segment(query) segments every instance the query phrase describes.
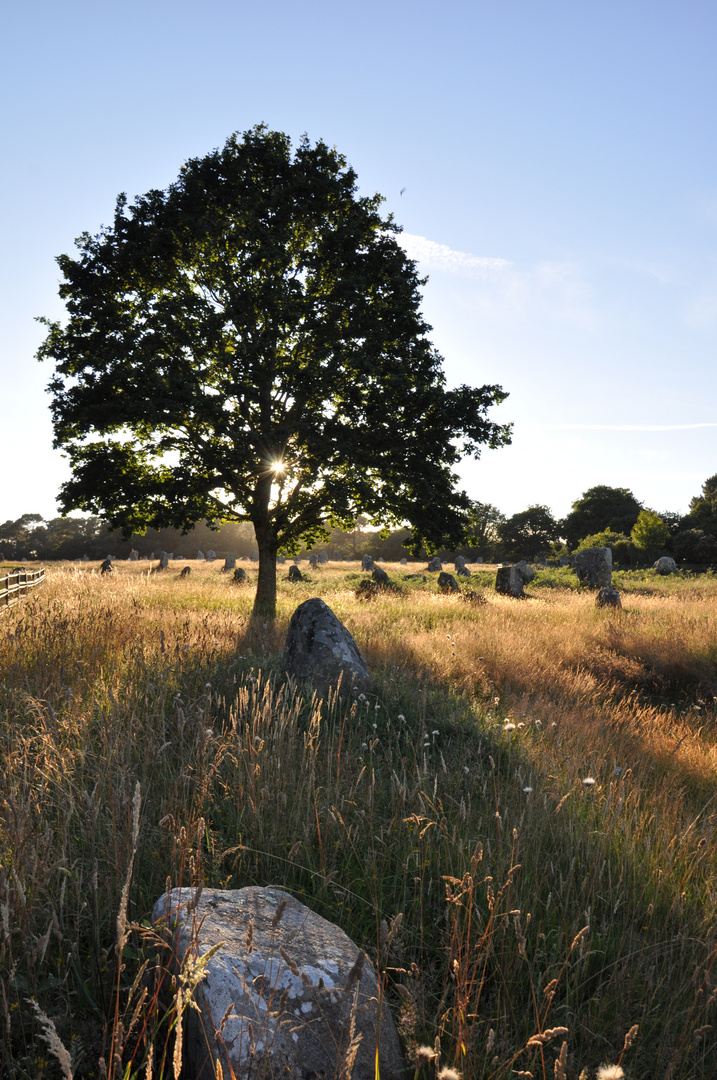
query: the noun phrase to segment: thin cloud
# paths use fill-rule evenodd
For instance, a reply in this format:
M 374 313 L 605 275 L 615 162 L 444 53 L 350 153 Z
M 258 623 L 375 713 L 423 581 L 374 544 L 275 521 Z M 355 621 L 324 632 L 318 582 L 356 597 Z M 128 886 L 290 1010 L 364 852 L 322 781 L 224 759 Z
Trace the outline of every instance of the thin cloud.
M 423 271 L 452 275 L 474 284 L 470 302 L 474 314 L 501 323 L 530 322 L 535 319 L 573 323 L 591 331 L 595 327 L 591 290 L 582 280 L 579 271 L 571 264 L 547 261 L 523 269 L 507 259 L 474 255 L 414 234 L 401 233 L 395 238 Z
M 491 273 L 509 270 L 513 264 L 507 260 L 499 258 L 481 257 L 452 249 L 449 246 L 432 241 L 422 236 L 403 232 L 396 239 L 403 246 L 410 258 L 422 264 L 425 269 L 441 271 L 466 276 L 484 277 Z
M 569 423 L 543 424 L 537 423 L 527 423 L 521 426 L 549 430 L 617 431 L 659 432 L 666 431 L 689 430 L 717 427 L 717 422 L 702 422 L 689 424 L 649 425 L 616 425 Z

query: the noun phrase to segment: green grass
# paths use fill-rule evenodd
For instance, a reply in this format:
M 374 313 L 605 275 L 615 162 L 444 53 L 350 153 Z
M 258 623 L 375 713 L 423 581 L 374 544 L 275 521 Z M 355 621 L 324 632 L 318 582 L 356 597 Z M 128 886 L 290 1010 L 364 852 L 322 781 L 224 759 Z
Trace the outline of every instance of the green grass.
M 377 964 L 408 1051 L 440 1037 L 443 1065 L 455 1065 L 466 1077 L 553 1076 L 553 1062 L 566 1040 L 568 1077 L 621 1057 L 626 1032 L 637 1023 L 641 1031 L 621 1062 L 628 1077 L 712 1078 L 714 1058 L 714 975 L 717 678 L 715 578 L 662 579 L 644 574 L 620 580 L 625 609 L 617 615 L 596 611 L 591 594 L 553 584 L 565 571 L 541 571 L 528 589 L 536 603 L 510 602 L 486 590 L 489 603 L 477 608 L 436 592 L 435 577 L 406 583 L 404 567 L 385 567 L 404 592 L 361 603 L 353 595 L 361 575 L 353 565 L 316 570 L 306 585 L 281 582 L 277 626 L 249 623 L 253 592 L 207 566 L 182 582 L 174 571 L 150 576 L 126 563 L 104 580 L 91 567 L 52 568 L 47 586 L 1 618 L 0 754 L 2 817 L 0 828 L 0 1037 L 3 1076 L 34 1077 L 57 1075 L 27 998 L 36 999 L 73 1055 L 75 1076 L 94 1076 L 114 1037 L 119 1056 L 109 1073 L 142 1076 L 150 1041 L 159 1049 L 172 1039 L 156 1005 L 140 1038 L 119 1036 L 115 1018 L 133 1008 L 132 983 L 145 952 L 141 930 L 132 930 L 124 944 L 124 970 L 117 976 L 116 922 L 132 848 L 132 798 L 137 783 L 143 800 L 127 915 L 140 926 L 170 879 L 174 885 L 201 879 L 207 887 L 279 884 L 344 929 Z M 318 703 L 280 676 L 281 649 L 289 615 L 309 595 L 321 595 L 353 632 L 375 677 L 368 701 Z M 525 1048 L 531 1035 L 560 1025 L 569 1029 L 542 1051 Z M 380 926 L 403 915 L 388 952 Z

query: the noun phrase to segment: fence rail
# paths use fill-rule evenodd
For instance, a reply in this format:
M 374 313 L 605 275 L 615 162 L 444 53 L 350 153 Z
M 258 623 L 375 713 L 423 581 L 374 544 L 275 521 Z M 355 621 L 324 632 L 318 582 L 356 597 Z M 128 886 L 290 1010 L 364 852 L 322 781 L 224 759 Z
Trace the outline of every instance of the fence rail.
M 0 575 L 0 611 L 18 602 L 24 594 L 45 581 L 45 568 L 38 570 L 31 570 L 17 569 Z

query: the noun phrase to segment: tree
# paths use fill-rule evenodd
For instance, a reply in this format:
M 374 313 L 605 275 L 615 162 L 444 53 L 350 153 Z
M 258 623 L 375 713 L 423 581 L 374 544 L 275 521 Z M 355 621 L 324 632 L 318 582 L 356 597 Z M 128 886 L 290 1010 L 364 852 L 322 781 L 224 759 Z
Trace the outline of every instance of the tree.
M 491 561 L 496 555 L 500 541 L 498 529 L 506 518 L 494 505 L 473 501 L 469 513 L 469 524 L 466 539 L 469 547 L 486 560 Z
M 513 515 L 498 526 L 498 534 L 504 549 L 504 556 L 510 559 L 533 559 L 547 552 L 552 544 L 561 538 L 561 526 L 554 518 L 549 508 L 543 505 L 532 505 L 526 510 Z
M 669 536 L 669 528 L 656 512 L 646 509 L 641 511 L 631 533 L 631 539 L 634 545 L 649 557 L 655 557 L 663 548 Z
M 635 548 L 629 536 L 622 533 L 617 533 L 610 529 L 606 529 L 599 533 L 582 538 L 578 546 L 577 551 L 600 547 L 611 547 L 614 562 L 626 563 L 632 562 L 636 555 Z
M 572 504 L 572 509 L 563 522 L 565 536 L 569 547 L 574 550 L 584 537 L 610 529 L 618 533 L 629 534 L 643 506 L 628 489 L 599 485 L 584 492 L 581 497 Z
M 57 364 L 50 386 L 56 446 L 65 449 L 74 473 L 61 492 L 62 507 L 98 511 L 127 534 L 169 525 L 186 530 L 198 521 L 252 521 L 260 557 L 255 613 L 274 615 L 277 553 L 326 537 L 326 526 L 350 526 L 361 511 L 377 524 L 411 525 L 411 545 L 457 543 L 467 520 L 469 498 L 457 489 L 453 467 L 464 453 L 478 458 L 482 445 L 497 447 L 510 441 L 509 428 L 487 420 L 487 409 L 507 396 L 498 385 L 446 389 L 441 358 L 426 337 L 430 328 L 421 318 L 417 269 L 397 242 L 394 219 L 379 215 L 380 196 L 358 196 L 355 174 L 336 150 L 304 139 L 292 154 L 289 137 L 258 126 L 203 158 L 190 160 L 167 191 L 152 190 L 129 205 L 124 194 L 118 199 L 112 227 L 78 239 L 79 256 L 58 258 L 64 278 L 59 289 L 69 314 L 66 324 L 52 323 L 37 356 Z
M 704 482 L 701 495 L 690 499 L 690 509 L 683 523 L 687 528 L 694 528 L 701 529 L 704 533 L 717 536 L 717 473 Z

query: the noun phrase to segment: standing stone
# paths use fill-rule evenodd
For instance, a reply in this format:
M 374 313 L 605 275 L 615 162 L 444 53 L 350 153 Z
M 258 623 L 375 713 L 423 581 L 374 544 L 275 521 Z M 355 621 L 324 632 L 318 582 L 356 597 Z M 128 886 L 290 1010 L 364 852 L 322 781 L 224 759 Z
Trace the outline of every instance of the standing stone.
M 407 565 L 408 560 L 405 557 L 400 560 L 400 565 Z
M 191 574 L 191 567 L 185 566 L 180 573 L 180 577 L 183 578 L 189 577 Z
M 285 561 L 285 557 L 281 555 L 277 555 L 277 560 L 276 560 L 278 565 L 284 565 L 286 560 Z
M 622 607 L 619 591 L 611 587 L 603 587 L 598 592 L 596 596 L 596 606 L 601 608 L 606 607 L 610 607 L 618 609 Z
M 458 575 L 459 576 L 471 577 L 471 573 L 467 566 L 464 565 L 456 570 Z
M 168 566 L 169 558 L 169 554 L 166 552 L 162 552 L 160 558 L 159 569 L 166 569 Z
M 377 567 L 373 570 L 372 575 L 373 581 L 379 586 L 386 586 L 390 585 L 390 580 L 387 573 L 382 568 Z
M 250 558 L 252 562 L 258 562 L 259 560 L 259 554 L 258 550 L 253 550 L 250 555 Z
M 312 598 L 299 606 L 292 616 L 287 635 L 283 659 L 283 670 L 298 679 L 309 681 L 322 696 L 326 696 L 331 686 L 336 686 L 341 678 L 341 694 L 348 694 L 353 685 L 364 692 L 370 689 L 371 678 L 353 637 L 324 602 L 318 598 Z
M 439 557 L 435 556 L 429 561 L 427 569 L 434 572 L 442 570 L 442 563 Z
M 235 582 L 244 582 L 248 579 L 245 571 L 242 567 L 234 569 L 233 580 Z
M 654 563 L 654 569 L 661 575 L 668 575 L 677 572 L 677 565 L 674 559 L 668 556 L 663 556 Z
M 438 586 L 443 593 L 456 592 L 460 593 L 460 588 L 455 578 L 450 574 L 446 572 L 440 572 L 438 579 Z
M 524 583 L 530 583 L 535 577 L 535 572 L 524 559 L 515 564 L 517 569 L 519 569 L 523 578 Z
M 217 557 L 216 552 L 212 549 L 208 549 L 206 556 L 206 561 L 214 561 Z
M 336 550 L 334 550 L 333 555 L 333 561 L 341 561 L 342 557 L 340 552 Z
M 569 566 L 571 561 L 570 556 L 560 556 L 558 559 L 558 565 L 561 567 Z
M 400 1080 L 406 1073 L 399 1040 L 385 999 L 378 1020 L 378 983 L 370 962 L 340 928 L 322 918 L 280 888 L 251 886 L 238 890 L 205 889 L 197 899 L 194 889 L 175 889 L 159 898 L 152 911 L 152 922 L 170 942 L 177 967 L 191 949 L 201 958 L 212 946 L 223 943 L 207 963 L 206 976 L 199 982 L 193 999 L 197 1006 L 186 1010 L 184 1075 L 196 1080 L 215 1080 L 217 1059 L 225 1076 L 238 1080 L 336 1077 L 371 1080 L 379 1073 L 383 1080 Z M 355 1060 L 351 1067 L 349 1046 L 352 1018 L 359 1041 Z M 380 1046 L 378 1070 L 375 1061 L 376 1043 Z
M 313 553 L 309 556 L 308 560 L 312 569 L 316 569 L 319 560 L 317 554 Z
M 298 565 L 292 564 L 289 569 L 288 576 L 288 581 L 300 581 L 304 580 Z
M 135 549 L 131 549 L 129 557 L 129 561 L 136 562 L 139 558 L 139 552 Z
M 197 561 L 202 561 L 206 558 L 205 557 L 202 551 L 198 550 L 196 557 Z
M 466 565 L 466 560 L 464 556 L 458 555 L 455 559 L 454 563 L 454 567 L 457 573 L 460 573 L 462 568 L 464 569 Z
M 223 565 L 222 572 L 225 573 L 230 570 L 234 570 L 236 566 L 236 557 L 225 557 L 224 567 Z
M 496 592 L 516 598 L 520 598 L 524 597 L 524 583 L 522 575 L 519 569 L 514 566 L 500 566 L 497 571 L 495 587 Z
M 368 554 L 364 554 L 362 557 L 362 561 L 361 570 L 370 572 L 375 569 L 374 561 L 372 555 Z
M 592 588 L 612 587 L 612 550 L 608 547 L 587 549 L 577 552 L 574 556 L 574 567 L 580 583 Z
M 318 564 L 325 564 L 329 562 L 328 556 L 328 552 L 323 551 L 318 554 Z
M 484 558 L 481 556 L 479 557 L 477 557 L 475 561 L 477 564 L 481 564 L 484 562 Z

